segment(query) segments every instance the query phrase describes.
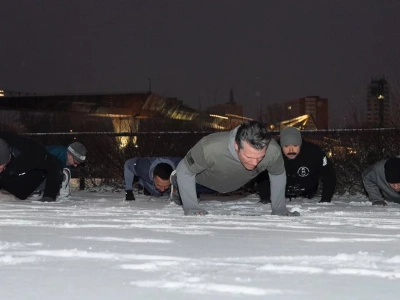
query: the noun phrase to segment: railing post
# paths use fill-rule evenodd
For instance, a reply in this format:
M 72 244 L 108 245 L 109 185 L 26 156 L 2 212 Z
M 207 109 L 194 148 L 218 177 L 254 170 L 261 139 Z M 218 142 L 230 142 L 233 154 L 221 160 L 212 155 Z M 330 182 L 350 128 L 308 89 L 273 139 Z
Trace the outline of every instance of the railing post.
M 81 177 L 79 180 L 79 188 L 80 190 L 84 190 L 85 188 L 85 178 Z

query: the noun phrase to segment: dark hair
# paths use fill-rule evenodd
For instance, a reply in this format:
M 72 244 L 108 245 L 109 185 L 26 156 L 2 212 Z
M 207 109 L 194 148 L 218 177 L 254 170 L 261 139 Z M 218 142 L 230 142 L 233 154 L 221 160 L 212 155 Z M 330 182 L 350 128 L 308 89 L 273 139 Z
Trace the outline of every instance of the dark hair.
M 394 158 L 390 158 L 385 162 L 384 167 L 385 178 L 388 183 L 400 183 L 400 158 L 396 157 L 392 157 Z
M 235 140 L 238 145 L 239 149 L 243 149 L 243 141 L 248 142 L 254 149 L 260 150 L 268 146 L 271 139 L 271 135 L 267 132 L 267 128 L 259 122 L 255 121 L 246 121 L 240 125 L 235 136 Z
M 158 164 L 157 164 L 153 171 L 153 176 L 157 176 L 163 180 L 169 180 L 170 178 L 170 176 L 173 171 L 173 170 L 172 166 L 166 163 L 160 163 Z

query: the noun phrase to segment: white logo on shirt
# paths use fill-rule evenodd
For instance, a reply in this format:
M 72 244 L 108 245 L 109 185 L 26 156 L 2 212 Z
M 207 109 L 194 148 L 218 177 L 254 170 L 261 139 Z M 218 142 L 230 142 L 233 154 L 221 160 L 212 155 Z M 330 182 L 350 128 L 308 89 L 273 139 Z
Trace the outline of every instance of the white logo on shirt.
M 302 167 L 300 167 L 297 172 L 298 176 L 303 177 L 304 177 L 308 176 L 310 172 L 308 168 L 304 166 Z
M 328 162 L 327 161 L 326 155 L 325 157 L 324 155 L 323 162 L 323 166 L 326 166 Z

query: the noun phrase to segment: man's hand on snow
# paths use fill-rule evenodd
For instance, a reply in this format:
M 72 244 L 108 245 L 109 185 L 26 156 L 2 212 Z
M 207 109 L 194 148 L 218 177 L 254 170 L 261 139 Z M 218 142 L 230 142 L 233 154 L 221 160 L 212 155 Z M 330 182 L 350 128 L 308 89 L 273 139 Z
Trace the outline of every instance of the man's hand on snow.
M 300 213 L 296 211 L 292 212 L 288 212 L 286 215 L 286 216 L 295 217 L 300 216 Z
M 133 194 L 133 191 L 131 190 L 126 190 L 126 196 L 125 200 L 127 201 L 131 201 L 135 200 L 135 198 Z
M 190 216 L 203 216 L 209 214 L 206 210 L 192 209 L 188 210 L 185 214 L 185 215 Z
M 332 201 L 327 199 L 326 199 L 322 199 L 318 202 L 321 203 L 329 203 Z
M 55 199 L 54 199 L 50 197 L 43 197 L 37 201 L 44 202 L 55 202 Z
M 386 206 L 388 205 L 386 201 L 382 200 L 376 200 L 372 202 L 372 205 L 379 206 Z

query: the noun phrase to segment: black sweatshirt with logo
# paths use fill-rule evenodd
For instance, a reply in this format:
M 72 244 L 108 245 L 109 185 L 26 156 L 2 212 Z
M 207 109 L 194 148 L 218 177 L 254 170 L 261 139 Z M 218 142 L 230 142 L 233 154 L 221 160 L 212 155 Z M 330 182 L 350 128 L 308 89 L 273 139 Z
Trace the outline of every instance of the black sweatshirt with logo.
M 332 163 L 320 147 L 313 143 L 303 140 L 299 154 L 293 159 L 288 159 L 283 153 L 284 162 L 287 178 L 286 189 L 285 193 L 287 198 L 304 197 L 312 198 L 316 194 L 320 177 L 322 180 L 322 187 L 321 202 L 330 202 L 332 198 L 336 184 L 336 174 Z M 265 200 L 269 195 L 262 192 L 270 188 L 265 188 L 269 183 L 268 176 L 262 174 L 257 180 L 261 200 Z

